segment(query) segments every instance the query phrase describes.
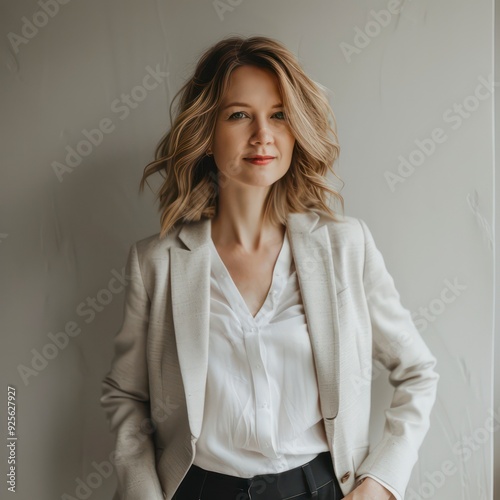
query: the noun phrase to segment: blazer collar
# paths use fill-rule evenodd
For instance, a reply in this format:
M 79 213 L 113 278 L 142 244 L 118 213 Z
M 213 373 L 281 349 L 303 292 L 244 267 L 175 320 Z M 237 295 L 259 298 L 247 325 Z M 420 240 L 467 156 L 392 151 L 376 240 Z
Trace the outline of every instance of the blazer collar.
M 328 228 L 324 226 L 332 219 L 326 214 L 310 211 L 303 213 L 290 213 L 287 218 L 287 232 L 296 269 L 313 352 L 320 398 L 320 407 L 323 417 L 331 420 L 337 415 L 339 404 L 339 331 L 335 277 L 331 243 Z M 170 246 L 170 265 L 172 312 L 179 364 L 185 392 L 189 423 L 193 435 L 197 440 L 201 430 L 205 397 L 208 361 L 210 300 L 210 249 L 208 245 L 211 234 L 211 220 L 206 218 L 199 221 L 184 224 L 177 235 L 187 248 Z M 168 373 L 167 356 L 163 356 L 162 373 Z M 163 396 L 167 398 L 170 388 L 164 386 Z
M 193 250 L 200 246 L 208 243 L 211 236 L 211 220 L 207 218 L 202 219 L 202 220 L 185 224 L 180 229 L 178 236 L 182 242 L 186 245 L 188 249 Z M 287 217 L 287 224 L 290 233 L 310 233 L 332 220 L 328 215 L 322 212 L 316 212 L 312 211 L 301 213 L 290 213 Z

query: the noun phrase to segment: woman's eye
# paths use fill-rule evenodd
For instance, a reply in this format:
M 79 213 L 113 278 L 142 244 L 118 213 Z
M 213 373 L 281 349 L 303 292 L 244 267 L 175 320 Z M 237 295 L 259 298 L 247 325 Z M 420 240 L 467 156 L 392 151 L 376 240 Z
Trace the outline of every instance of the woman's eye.
M 229 120 L 238 120 L 246 116 L 244 112 L 239 111 L 234 113 L 229 116 Z M 275 113 L 274 116 L 278 115 L 278 119 L 280 120 L 284 120 L 285 119 L 284 112 L 282 111 Z
M 232 114 L 229 117 L 229 119 L 239 119 L 234 117 L 236 116 L 234 115 L 241 115 L 245 116 L 243 112 L 236 112 Z

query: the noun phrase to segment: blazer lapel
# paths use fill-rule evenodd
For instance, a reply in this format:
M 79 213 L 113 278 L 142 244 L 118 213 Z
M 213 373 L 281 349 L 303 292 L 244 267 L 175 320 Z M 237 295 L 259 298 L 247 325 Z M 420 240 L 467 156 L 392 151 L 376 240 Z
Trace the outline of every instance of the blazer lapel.
M 182 225 L 178 236 L 187 248 L 170 247 L 170 265 L 172 310 L 179 364 L 184 387 L 190 428 L 193 436 L 197 439 L 201 430 L 205 400 L 208 360 L 210 300 L 210 249 L 208 245 L 211 234 L 210 218 Z M 325 418 L 332 419 L 337 415 L 339 402 L 339 358 L 339 334 L 335 279 L 331 247 L 327 227 L 320 224 L 321 216 L 311 210 L 307 213 L 291 213 L 287 219 L 287 231 L 295 264 L 311 341 L 319 390 L 321 411 Z
M 288 231 L 300 289 L 310 336 L 316 370 L 320 401 L 320 406 L 323 417 L 327 419 L 334 419 L 338 413 L 339 401 L 339 328 L 334 267 L 330 240 L 327 226 L 321 223 L 321 216 L 314 212 L 289 214 L 288 221 Z
M 170 264 L 172 311 L 179 363 L 184 387 L 190 428 L 193 436 L 198 439 L 201 430 L 205 397 L 208 360 L 209 320 L 210 308 L 210 249 L 208 245 L 210 234 L 210 219 L 204 219 L 200 221 L 183 225 L 178 236 L 188 248 L 170 247 Z

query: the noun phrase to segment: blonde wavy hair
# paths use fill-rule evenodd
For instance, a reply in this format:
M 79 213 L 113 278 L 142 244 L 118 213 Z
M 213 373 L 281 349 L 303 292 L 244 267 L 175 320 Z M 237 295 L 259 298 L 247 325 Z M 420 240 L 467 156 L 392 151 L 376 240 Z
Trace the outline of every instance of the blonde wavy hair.
M 140 185 L 141 193 L 148 177 L 159 171 L 164 179 L 156 196 L 159 201 L 161 216 L 160 239 L 178 222 L 182 223 L 215 217 L 217 210 L 220 173 L 212 156 L 206 154 L 212 142 L 219 107 L 229 86 L 231 73 L 240 66 L 251 65 L 268 69 L 277 77 L 286 120 L 296 140 L 289 171 L 271 186 L 265 202 L 264 217 L 274 224 L 286 224 L 287 213 L 313 210 L 327 213 L 334 221 L 338 220 L 326 201 L 327 193 L 340 202 L 344 211 L 344 200 L 340 193 L 330 188 L 326 176 L 328 168 L 339 179 L 333 168 L 333 164 L 340 154 L 335 117 L 323 89 L 305 74 L 294 55 L 280 42 L 264 36 L 230 36 L 221 40 L 203 53 L 192 76 L 175 95 L 169 109 L 171 128 L 161 139 L 155 150 L 154 161 L 145 166 Z M 172 107 L 179 94 L 181 97 L 175 119 L 172 121 Z

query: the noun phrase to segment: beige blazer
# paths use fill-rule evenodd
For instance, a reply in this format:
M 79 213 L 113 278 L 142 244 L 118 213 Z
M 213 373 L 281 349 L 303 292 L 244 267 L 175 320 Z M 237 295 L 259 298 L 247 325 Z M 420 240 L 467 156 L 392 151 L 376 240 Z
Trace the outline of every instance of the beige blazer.
M 336 223 L 322 212 L 290 213 L 287 220 L 287 231 L 296 268 L 312 346 L 324 425 L 337 478 L 345 496 L 354 489 L 357 476 L 369 472 L 394 488 L 403 497 L 412 469 L 418 458 L 418 450 L 428 430 L 430 413 L 434 403 L 439 376 L 434 370 L 436 361 L 418 332 L 409 312 L 402 304 L 392 278 L 365 222 L 358 218 L 346 216 Z M 128 280 L 123 322 L 114 339 L 114 357 L 109 371 L 103 379 L 101 402 L 116 440 L 113 458 L 118 484 L 113 500 L 170 500 L 193 462 L 203 417 L 208 357 L 210 298 L 210 219 L 176 226 L 161 241 L 158 233 L 135 243 L 130 247 L 126 270 Z M 395 387 L 391 406 L 385 413 L 386 423 L 381 440 L 373 447 L 368 446 L 372 373 L 381 367 L 380 363 L 389 370 L 389 382 Z

